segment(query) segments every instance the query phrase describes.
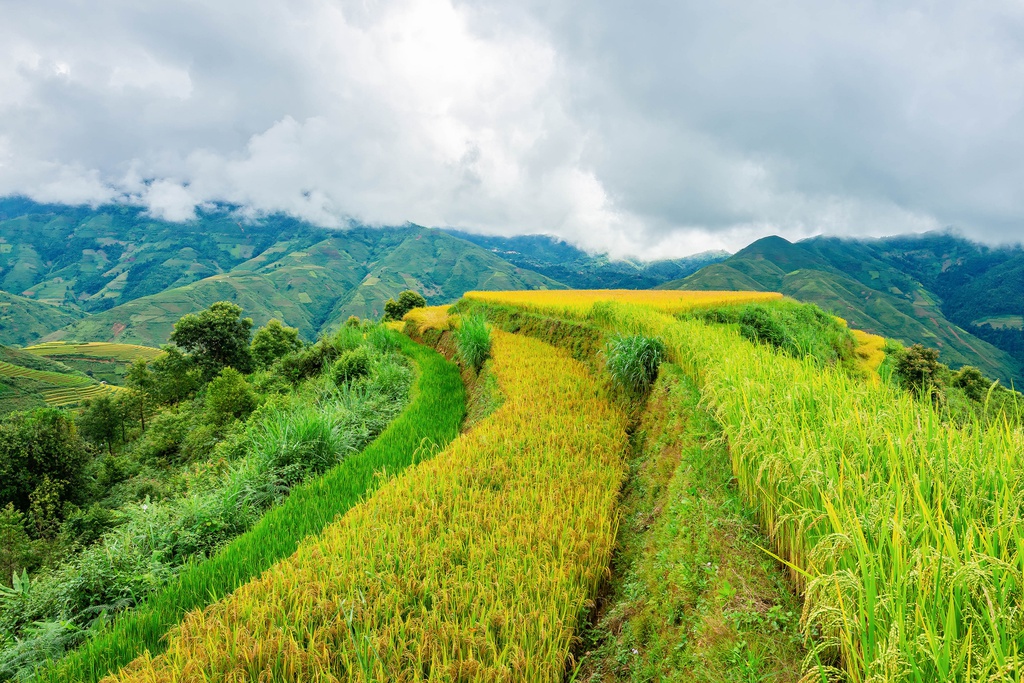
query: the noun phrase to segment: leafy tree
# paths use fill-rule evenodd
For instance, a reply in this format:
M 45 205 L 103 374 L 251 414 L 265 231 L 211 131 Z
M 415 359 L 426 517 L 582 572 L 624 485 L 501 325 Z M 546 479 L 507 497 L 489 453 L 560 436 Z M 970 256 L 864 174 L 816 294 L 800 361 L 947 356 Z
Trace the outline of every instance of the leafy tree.
M 358 316 L 352 315 L 345 321 L 345 327 L 350 328 L 357 328 L 361 326 L 362 322 Z
M 206 407 L 214 424 L 223 424 L 231 420 L 245 417 L 257 407 L 257 398 L 252 388 L 242 375 L 235 369 L 227 367 L 208 385 L 206 393 Z
M 218 374 L 223 367 L 232 367 L 243 372 L 251 371 L 252 360 L 250 346 L 252 318 L 241 318 L 242 308 L 230 302 L 222 301 L 213 304 L 207 309 L 198 313 L 185 315 L 175 325 L 169 341 L 188 352 L 191 358 L 202 370 L 204 380 L 209 380 Z
M 202 384 L 202 372 L 189 357 L 182 354 L 180 350 L 172 346 L 164 346 L 165 354 L 152 361 L 151 394 L 158 403 L 170 405 L 175 405 L 193 395 Z
M 265 326 L 260 328 L 254 335 L 251 346 L 251 354 L 257 368 L 268 368 L 278 359 L 290 352 L 301 349 L 303 345 L 298 335 L 298 329 L 285 326 L 278 319 L 271 319 Z
M 415 308 L 424 307 L 427 303 L 424 297 L 415 291 L 407 290 L 402 292 L 397 300 L 389 298 L 385 305 L 385 318 L 393 320 L 401 320 L 407 312 Z
M 106 445 L 109 453 L 113 455 L 113 446 L 121 432 L 122 421 L 123 417 L 118 406 L 110 396 L 101 396 L 83 403 L 84 409 L 78 420 L 79 429 L 86 438 L 100 445 Z
M 896 371 L 906 387 L 919 393 L 936 386 L 941 365 L 938 361 L 939 353 L 937 349 L 927 348 L 920 344 L 916 344 L 904 350 L 900 355 L 896 364 Z
M 90 456 L 74 424 L 65 412 L 54 408 L 42 408 L 27 412 L 14 412 L 0 419 L 0 507 L 12 502 L 17 509 L 24 511 L 29 508 L 30 496 L 46 479 L 64 484 L 65 496 L 73 502 L 84 500 L 86 490 L 83 472 Z
M 133 392 L 134 406 L 137 410 L 142 429 L 145 432 L 145 426 L 146 413 L 150 406 L 156 399 L 156 388 L 154 376 L 150 370 L 147 360 L 139 358 L 132 362 L 128 367 L 125 374 L 125 385 Z

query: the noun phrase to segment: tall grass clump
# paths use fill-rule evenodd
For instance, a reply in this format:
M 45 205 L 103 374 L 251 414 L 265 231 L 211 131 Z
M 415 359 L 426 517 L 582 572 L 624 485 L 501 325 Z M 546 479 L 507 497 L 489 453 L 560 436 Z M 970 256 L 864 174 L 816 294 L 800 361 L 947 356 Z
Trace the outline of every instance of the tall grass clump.
M 478 372 L 491 353 L 491 328 L 483 315 L 471 314 L 463 317 L 454 333 L 457 348 L 460 359 L 468 366 Z
M 168 651 L 158 657 L 142 656 L 109 682 L 258 680 L 313 683 L 345 681 L 562 681 L 581 616 L 592 601 L 610 559 L 617 524 L 616 505 L 624 474 L 625 416 L 606 399 L 585 366 L 537 340 L 496 333 L 492 369 L 506 398 L 501 407 L 451 444 L 443 453 L 385 483 L 378 492 L 300 547 L 296 553 L 219 603 L 189 614 L 169 639 Z
M 617 334 L 610 339 L 605 350 L 607 368 L 614 381 L 629 392 L 636 396 L 643 396 L 647 394 L 657 378 L 659 368 L 665 353 L 665 347 L 660 339 L 639 334 L 629 335 Z
M 698 381 L 704 402 L 712 407 L 728 440 L 737 485 L 771 540 L 774 554 L 785 560 L 804 599 L 802 626 L 812 645 L 806 663 L 808 680 L 885 681 L 1024 681 L 1024 432 L 1008 420 L 954 424 L 943 421 L 930 400 L 882 383 L 865 382 L 840 368 L 823 364 L 810 357 L 798 360 L 765 345 L 747 343 L 736 328 L 678 319 L 638 306 L 611 306 L 613 325 L 664 338 L 669 356 Z
M 37 680 L 52 683 L 75 681 L 92 683 L 122 667 L 144 652 L 156 655 L 167 647 L 166 633 L 190 610 L 200 608 L 225 596 L 294 552 L 301 540 L 322 530 L 383 482 L 382 473 L 392 474 L 433 454 L 456 436 L 465 411 L 465 396 L 458 369 L 435 352 L 402 337 L 397 340 L 403 353 L 414 361 L 418 371 L 410 394 L 411 372 L 396 358 L 379 360 L 377 371 L 357 386 L 339 388 L 326 376 L 304 386 L 295 409 L 284 406 L 265 406 L 253 417 L 261 422 L 245 436 L 260 456 L 236 462 L 231 483 L 237 501 L 279 501 L 247 531 L 207 558 L 195 558 L 170 577 L 160 577 L 168 582 L 137 607 L 98 627 L 82 647 L 38 673 Z M 397 417 L 386 409 L 385 392 L 410 397 L 408 404 Z M 296 469 L 316 470 L 328 464 L 327 472 L 291 486 Z M 116 550 L 99 555 L 122 563 L 132 556 Z M 146 555 L 138 575 L 147 579 L 146 567 L 153 568 Z M 360 452 L 363 444 L 379 432 L 379 436 Z M 359 395 L 373 400 L 362 404 Z M 265 465 L 285 465 L 283 470 Z

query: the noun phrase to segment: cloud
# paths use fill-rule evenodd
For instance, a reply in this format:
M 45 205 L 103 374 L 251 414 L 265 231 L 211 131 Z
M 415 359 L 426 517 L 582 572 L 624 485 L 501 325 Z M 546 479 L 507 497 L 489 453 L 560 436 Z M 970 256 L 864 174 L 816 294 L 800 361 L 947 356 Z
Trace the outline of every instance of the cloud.
M 571 0 L 537 2 L 425 0 L 180 3 L 156 6 L 116 0 L 91 6 L 59 0 L 54 4 L 8 3 L 0 30 L 0 194 L 23 193 L 40 200 L 96 204 L 115 200 L 143 204 L 154 217 L 188 221 L 197 207 L 219 200 L 243 205 L 251 213 L 283 211 L 322 225 L 415 223 L 496 233 L 551 232 L 589 248 L 619 255 L 674 256 L 710 248 L 738 248 L 762 235 L 880 235 L 952 225 L 986 241 L 1020 240 L 1024 177 L 1024 13 L 1014 3 L 973 6 L 940 2 L 845 3 L 821 1 L 632 4 Z

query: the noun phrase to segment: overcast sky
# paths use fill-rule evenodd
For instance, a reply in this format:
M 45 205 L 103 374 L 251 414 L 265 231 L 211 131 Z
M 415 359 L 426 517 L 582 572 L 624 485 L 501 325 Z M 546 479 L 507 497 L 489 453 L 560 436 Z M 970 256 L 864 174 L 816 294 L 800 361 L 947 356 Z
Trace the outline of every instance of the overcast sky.
M 42 201 L 75 203 L 134 202 L 170 220 L 187 220 L 204 203 L 226 200 L 258 213 L 282 210 L 322 225 L 414 223 L 501 234 L 551 232 L 590 249 L 621 255 L 676 256 L 714 248 L 738 249 L 761 235 L 882 235 L 952 226 L 984 241 L 1020 241 L 1024 234 L 1024 5 L 1018 2 L 833 2 L 829 0 L 608 2 L 597 0 L 380 1 L 234 0 L 167 2 L 52 0 L 0 0 L 0 195 L 21 193 Z

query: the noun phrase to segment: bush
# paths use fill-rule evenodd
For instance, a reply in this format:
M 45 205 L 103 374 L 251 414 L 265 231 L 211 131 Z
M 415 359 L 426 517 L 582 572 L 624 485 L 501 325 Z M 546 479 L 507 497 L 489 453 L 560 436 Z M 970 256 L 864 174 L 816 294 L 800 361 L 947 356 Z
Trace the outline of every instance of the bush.
M 411 290 L 406 290 L 401 293 L 397 301 L 389 298 L 385 304 L 385 320 L 401 320 L 407 312 L 415 308 L 424 307 L 427 303 L 424 297 L 416 292 Z
M 358 316 L 352 315 L 347 319 L 345 323 L 345 327 L 352 328 L 358 328 L 362 326 L 362 322 Z
M 638 335 L 618 335 L 611 339 L 606 348 L 607 367 L 614 381 L 634 395 L 641 396 L 647 393 L 657 378 L 659 368 L 665 354 L 665 347 L 660 339 Z
M 491 345 L 491 328 L 487 323 L 484 316 L 477 314 L 470 314 L 462 318 L 458 327 L 454 332 L 455 341 L 459 356 L 463 363 L 478 373 L 482 367 L 484 362 L 490 357 Z
M 332 342 L 336 350 L 340 353 L 352 350 L 364 344 L 364 339 L 361 327 L 346 326 L 339 329 L 332 338 Z
M 205 401 L 208 418 L 214 424 L 221 425 L 233 420 L 245 418 L 257 407 L 257 397 L 252 388 L 239 371 L 230 367 L 225 367 L 215 379 L 208 384 Z
M 939 353 L 937 349 L 927 348 L 920 344 L 916 344 L 904 350 L 897 359 L 895 370 L 903 385 L 908 389 L 919 393 L 936 388 L 939 384 L 939 374 L 941 365 L 938 361 Z
M 361 347 L 343 353 L 334 364 L 332 371 L 332 378 L 337 385 L 343 385 L 368 374 L 370 369 L 370 357 L 366 347 Z

